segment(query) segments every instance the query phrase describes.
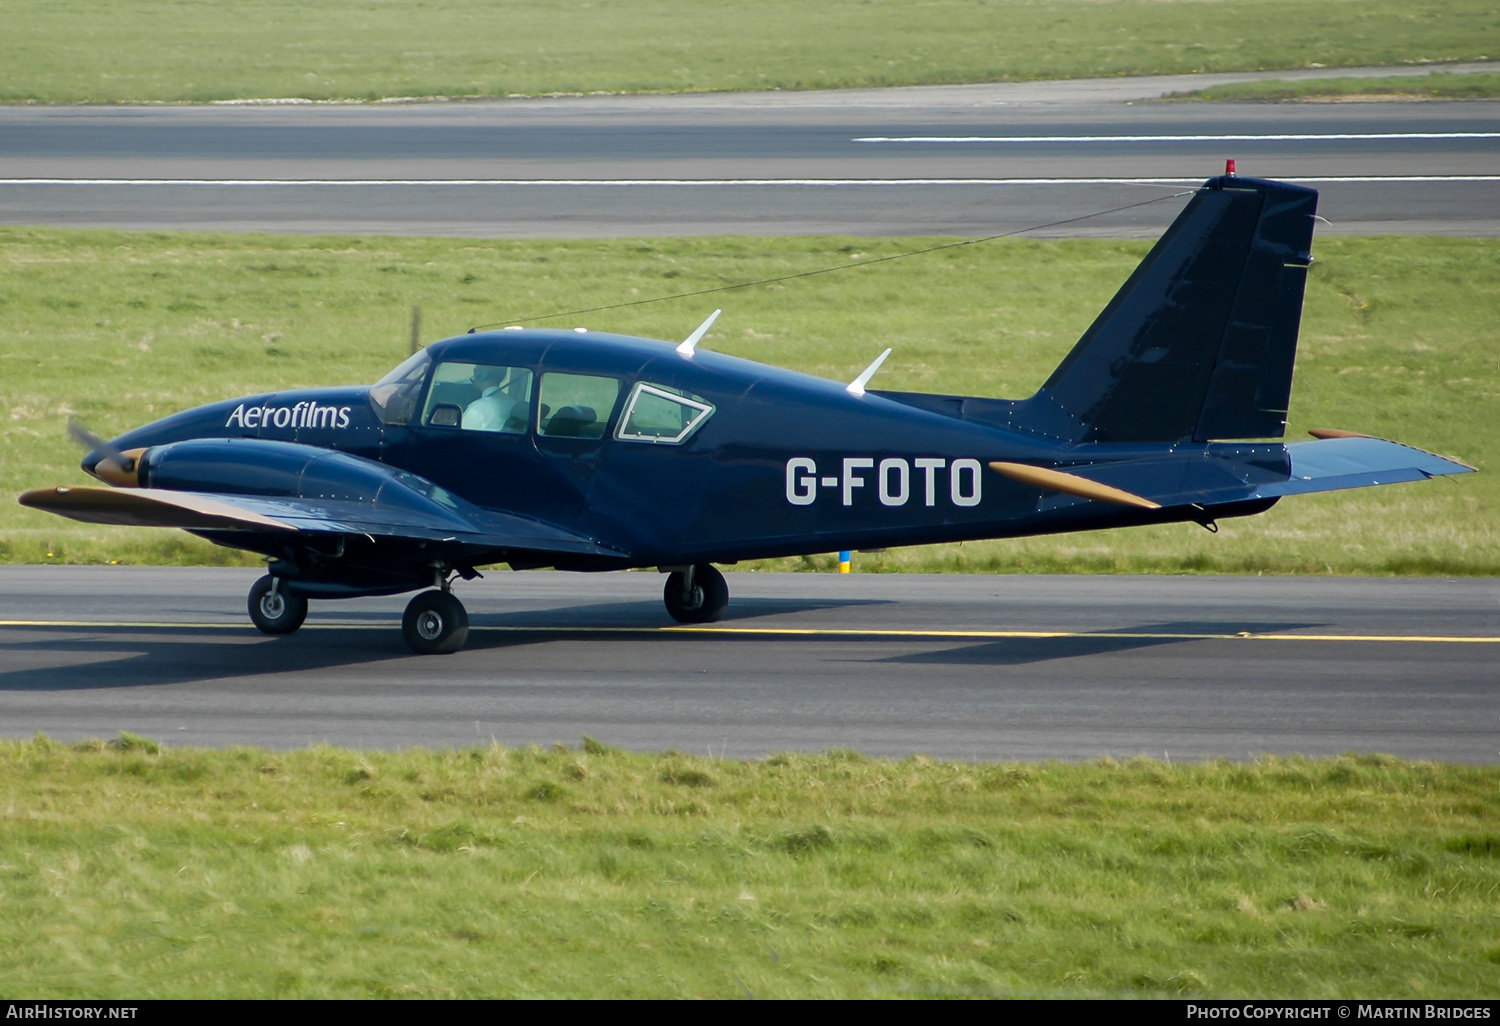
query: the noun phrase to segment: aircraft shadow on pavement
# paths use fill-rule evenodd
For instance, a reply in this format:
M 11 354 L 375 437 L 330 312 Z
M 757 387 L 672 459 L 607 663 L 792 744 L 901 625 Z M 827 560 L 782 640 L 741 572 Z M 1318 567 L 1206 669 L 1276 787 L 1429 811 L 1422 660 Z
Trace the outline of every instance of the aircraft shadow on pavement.
M 339 620 L 382 625 L 383 629 L 322 627 L 310 619 L 310 628 L 282 638 L 259 635 L 247 622 L 244 628 L 146 627 L 28 627 L 0 631 L 0 665 L 41 661 L 25 654 L 65 650 L 71 658 L 56 665 L 34 665 L 12 670 L 0 668 L 0 691 L 44 691 L 103 690 L 308 672 L 392 660 L 431 660 L 431 677 L 440 681 L 444 656 L 413 656 L 402 640 L 399 621 L 388 612 L 351 610 L 339 614 Z M 552 610 L 477 615 L 471 618 L 471 632 L 464 651 L 473 653 L 556 641 L 589 639 L 591 629 L 636 629 L 653 640 L 706 640 L 706 635 L 655 635 L 654 630 L 672 623 L 655 601 L 605 603 Z M 731 607 L 732 619 L 803 612 L 847 605 L 879 604 L 886 600 L 840 600 L 750 599 Z M 595 634 L 597 640 L 620 640 L 631 635 Z M 546 628 L 570 627 L 564 634 Z
M 1182 622 L 1120 628 L 1082 636 L 1050 638 L 1011 638 L 991 640 L 933 651 L 926 651 L 886 657 L 874 661 L 884 663 L 928 665 L 981 665 L 1010 666 L 1064 659 L 1116 654 L 1142 649 L 1181 644 L 1204 639 L 1180 635 L 1208 635 L 1232 639 L 1239 633 L 1276 633 L 1322 626 L 1323 624 L 1282 622 L 1270 623 L 1248 623 L 1237 621 L 1232 623 L 1212 622 Z M 1145 637 L 1141 635 L 1162 635 L 1158 637 Z
M 596 627 L 650 629 L 674 624 L 663 610 L 661 601 L 655 598 L 575 605 L 566 604 L 540 609 L 521 609 L 497 611 L 469 610 L 470 626 L 476 629 L 491 627 L 567 627 L 573 629 Z M 828 597 L 814 598 L 759 597 L 733 600 L 721 623 L 769 616 L 801 614 L 820 610 L 895 604 L 895 600 Z M 316 606 L 308 624 L 317 625 L 319 612 L 325 611 L 340 621 L 388 625 L 399 632 L 400 613 L 387 609 L 365 609 Z
M 106 690 L 320 670 L 409 656 L 398 626 L 387 634 L 361 629 L 312 631 L 279 638 L 263 637 L 247 626 L 244 631 L 192 628 L 26 628 L 27 640 L 13 641 L 0 634 L 0 658 L 9 663 L 39 660 L 25 658 L 25 653 L 63 650 L 81 659 L 57 665 L 36 665 L 14 670 L 0 670 L 0 691 L 39 691 Z

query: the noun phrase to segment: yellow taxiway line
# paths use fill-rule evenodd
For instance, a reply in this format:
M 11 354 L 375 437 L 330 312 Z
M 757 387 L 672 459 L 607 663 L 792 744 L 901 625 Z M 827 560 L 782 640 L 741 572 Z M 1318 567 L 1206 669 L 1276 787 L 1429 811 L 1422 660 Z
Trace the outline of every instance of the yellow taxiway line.
M 1472 644 L 1500 643 L 1500 636 L 1328 634 L 1309 634 L 1278 632 L 1190 633 L 1180 632 L 1042 631 L 951 629 L 813 628 L 676 625 L 662 627 L 481 625 L 473 630 L 549 634 L 685 634 L 780 637 L 830 637 L 953 640 L 1043 640 L 1066 639 L 1136 640 L 1225 640 Z M 214 630 L 252 630 L 251 624 L 240 622 L 142 622 L 67 620 L 0 620 L 0 627 Z M 303 629 L 324 630 L 392 630 L 393 623 L 307 623 Z
M 852 629 L 741 628 L 729 627 L 670 626 L 657 629 L 662 631 L 740 634 L 835 636 L 839 635 L 889 637 L 979 639 L 1127 639 L 1326 641 L 1452 643 L 1500 643 L 1500 636 L 1347 635 L 1238 632 L 1232 633 L 1124 632 L 1098 631 L 1006 631 L 1002 630 L 878 629 L 868 630 Z

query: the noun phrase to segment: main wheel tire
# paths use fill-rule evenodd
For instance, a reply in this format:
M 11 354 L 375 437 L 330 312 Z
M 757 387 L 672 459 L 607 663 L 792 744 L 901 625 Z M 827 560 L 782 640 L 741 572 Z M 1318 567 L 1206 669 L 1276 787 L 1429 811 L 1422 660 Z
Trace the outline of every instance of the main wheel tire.
M 248 595 L 248 611 L 253 623 L 261 632 L 272 635 L 290 634 L 302 626 L 308 611 L 308 602 L 305 597 L 291 593 L 284 581 L 273 591 L 273 579 L 269 574 L 260 578 L 253 586 Z
M 403 617 L 403 636 L 409 647 L 418 654 L 447 654 L 459 650 L 466 642 L 469 624 L 466 611 L 460 601 L 449 592 L 436 590 L 420 592 L 409 602 Z
M 664 588 L 664 600 L 669 616 L 681 623 L 710 623 L 720 619 L 728 605 L 729 595 L 727 584 L 722 574 L 712 565 L 703 564 L 693 567 L 693 586 L 688 594 L 684 595 L 684 572 L 671 572 Z

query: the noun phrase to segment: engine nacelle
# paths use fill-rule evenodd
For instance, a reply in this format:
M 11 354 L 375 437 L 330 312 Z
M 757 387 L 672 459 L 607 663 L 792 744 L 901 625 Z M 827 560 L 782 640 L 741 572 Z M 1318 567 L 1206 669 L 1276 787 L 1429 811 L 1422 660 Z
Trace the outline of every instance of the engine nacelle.
M 419 476 L 356 456 L 313 446 L 259 439 L 194 439 L 124 452 L 125 467 L 117 467 L 113 458 L 100 461 L 91 472 L 113 485 L 182 491 L 376 504 L 442 517 L 454 515 L 467 503 Z

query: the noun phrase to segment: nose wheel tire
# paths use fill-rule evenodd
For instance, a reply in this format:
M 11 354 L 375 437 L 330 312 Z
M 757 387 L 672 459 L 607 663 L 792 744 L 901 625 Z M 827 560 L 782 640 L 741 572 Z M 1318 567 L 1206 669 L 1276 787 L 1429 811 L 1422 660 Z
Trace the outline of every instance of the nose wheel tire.
M 308 610 L 308 602 L 305 597 L 293 594 L 289 591 L 284 582 L 273 588 L 277 583 L 269 574 L 260 578 L 251 589 L 248 596 L 248 611 L 253 623 L 261 632 L 272 635 L 289 634 L 296 631 L 304 623 Z
M 446 654 L 459 650 L 467 640 L 468 622 L 467 613 L 460 601 L 448 592 L 436 590 L 418 593 L 408 605 L 403 617 L 403 636 L 409 647 L 418 654 Z
M 728 605 L 729 595 L 727 584 L 722 574 L 712 565 L 701 564 L 693 567 L 690 574 L 680 571 L 670 573 L 664 588 L 664 600 L 669 615 L 679 623 L 710 623 L 720 619 Z

